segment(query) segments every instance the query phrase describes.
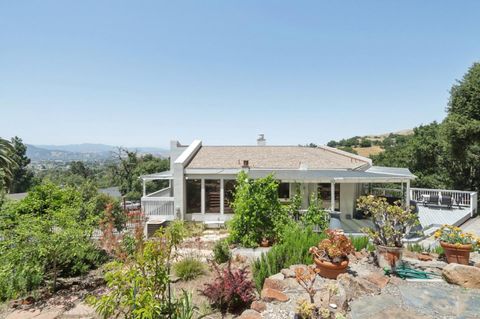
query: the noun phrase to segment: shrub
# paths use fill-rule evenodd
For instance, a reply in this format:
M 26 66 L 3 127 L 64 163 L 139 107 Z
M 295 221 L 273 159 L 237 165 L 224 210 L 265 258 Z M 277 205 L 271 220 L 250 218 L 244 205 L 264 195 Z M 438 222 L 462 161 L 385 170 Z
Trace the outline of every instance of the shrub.
M 286 211 L 281 206 L 278 196 L 278 183 L 272 175 L 262 178 L 254 180 L 249 179 L 247 174 L 243 171 L 238 174 L 236 188 L 232 205 L 235 213 L 229 224 L 230 235 L 229 240 L 234 243 L 238 243 L 246 247 L 257 247 L 264 237 L 271 241 L 277 240 L 280 229 L 277 222 L 283 222 Z
M 351 236 L 349 237 L 355 250 L 356 251 L 360 251 L 363 249 L 368 249 L 369 243 L 370 245 L 369 238 L 366 236 Z
M 140 246 L 134 258 L 123 262 L 117 261 L 107 264 L 105 278 L 109 291 L 100 297 L 90 296 L 87 300 L 103 318 L 117 317 L 134 318 L 175 318 L 175 314 L 190 313 L 190 300 L 180 298 L 177 302 L 170 294 L 169 265 L 174 254 L 174 247 L 180 243 L 182 239 L 181 223 L 173 223 L 168 227 L 159 229 L 151 240 L 146 241 L 143 246 Z M 186 308 L 181 309 L 178 302 L 185 303 Z
M 318 227 L 320 231 L 323 231 L 329 227 L 330 214 L 326 210 L 322 208 L 321 201 L 313 193 L 310 199 L 310 203 L 306 213 L 301 217 L 301 221 L 304 226 Z
M 254 291 L 254 286 L 252 282 L 249 278 L 249 274 L 246 267 L 235 269 L 231 267 L 231 263 L 229 262 L 222 270 L 217 264 L 213 263 L 212 266 L 216 273 L 216 277 L 213 283 L 205 284 L 205 287 L 201 294 L 208 298 L 212 305 L 223 313 L 228 311 L 235 312 L 247 307 L 255 298 Z
M 204 264 L 199 260 L 193 257 L 187 257 L 182 260 L 178 262 L 173 265 L 173 269 L 177 277 L 185 281 L 188 281 L 196 278 L 201 275 L 205 272 Z
M 376 228 L 364 228 L 363 230 L 372 240 L 374 244 L 390 247 L 403 247 L 402 239 L 406 233 L 408 233 L 412 226 L 418 224 L 418 216 L 409 209 L 403 209 L 399 200 L 393 204 L 389 204 L 386 198 L 370 195 L 368 196 L 362 196 L 357 200 L 358 208 L 364 211 L 368 214 L 372 216 L 372 220 Z
M 214 247 L 213 249 L 213 253 L 214 259 L 216 263 L 221 264 L 226 262 L 230 260 L 232 255 L 231 256 L 230 248 L 228 244 L 227 240 L 221 240 L 216 242 Z
M 56 290 L 56 281 L 59 276 L 75 276 L 83 274 L 107 260 L 106 256 L 91 240 L 91 235 L 93 231 L 92 221 L 102 214 L 83 202 L 95 195 L 83 197 L 81 192 L 77 188 L 71 187 L 61 188 L 49 183 L 37 187 L 29 193 L 25 199 L 4 206 L 0 212 L 0 274 L 0 300 L 4 300 L 18 297 L 35 289 L 49 281 L 52 290 Z
M 265 279 L 270 276 L 279 272 L 283 269 L 295 264 L 311 264 L 313 261 L 311 256 L 308 251 L 310 247 L 317 244 L 322 239 L 326 237 L 323 233 L 314 233 L 310 227 L 302 229 L 296 224 L 284 229 L 284 238 L 282 242 L 273 246 L 266 254 L 264 254 L 252 264 L 253 280 L 258 291 L 261 291 Z
M 413 252 L 420 253 L 425 253 L 423 252 L 430 253 L 435 253 L 439 255 L 445 254 L 444 253 L 444 249 L 440 246 L 430 246 L 426 247 L 420 244 L 416 243 L 412 244 L 408 244 L 407 247 L 408 250 Z

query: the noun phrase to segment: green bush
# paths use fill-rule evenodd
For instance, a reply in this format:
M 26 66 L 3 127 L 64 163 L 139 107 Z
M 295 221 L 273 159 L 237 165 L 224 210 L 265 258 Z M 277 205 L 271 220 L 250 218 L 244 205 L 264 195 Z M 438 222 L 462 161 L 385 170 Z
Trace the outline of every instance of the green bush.
M 431 247 L 433 246 L 424 247 L 424 246 L 417 243 L 413 243 L 415 244 L 408 244 L 407 247 L 408 250 L 413 252 L 420 253 L 426 252 L 427 253 L 433 253 L 440 254 L 438 255 L 444 254 L 444 250 L 441 246 L 437 246 Z
M 16 298 L 48 283 L 51 288 L 55 291 L 57 278 L 61 276 L 76 276 L 82 274 L 106 261 L 107 257 L 92 241 L 93 223 L 102 213 L 95 210 L 94 199 L 95 195 L 84 197 L 81 191 L 73 187 L 61 188 L 49 183 L 37 187 L 30 192 L 25 199 L 5 205 L 0 212 L 0 300 Z
M 173 265 L 173 269 L 176 276 L 185 281 L 188 281 L 196 278 L 201 275 L 205 273 L 205 268 L 204 263 L 197 259 L 192 257 L 186 257 L 186 258 L 178 262 Z
M 319 241 L 327 237 L 322 233 L 314 233 L 310 227 L 302 229 L 297 225 L 293 225 L 284 229 L 284 234 L 282 242 L 272 247 L 271 250 L 264 254 L 252 264 L 253 280 L 258 291 L 261 291 L 265 279 L 270 276 L 279 272 L 283 269 L 295 264 L 311 264 L 313 260 L 308 251 L 310 247 L 317 245 Z
M 216 242 L 214 247 L 213 249 L 213 253 L 214 259 L 216 263 L 221 264 L 226 262 L 231 259 L 231 255 L 230 248 L 228 244 L 227 240 L 221 240 Z
M 310 199 L 310 203 L 306 213 L 301 217 L 301 221 L 303 225 L 307 227 L 311 226 L 312 227 L 318 227 L 322 232 L 329 227 L 330 215 L 326 210 L 322 208 L 321 199 L 317 198 L 313 193 Z
M 229 241 L 240 244 L 245 247 L 257 247 L 264 237 L 272 242 L 278 239 L 282 224 L 285 220 L 287 212 L 281 205 L 278 196 L 278 183 L 272 175 L 262 178 L 253 180 L 248 178 L 248 175 L 243 171 L 238 174 L 233 203 L 232 204 L 235 213 L 232 219 L 228 225 L 230 233 Z
M 350 236 L 350 239 L 354 248 L 355 248 L 355 251 L 360 251 L 363 249 L 368 249 L 369 243 L 370 245 L 369 238 L 366 236 Z

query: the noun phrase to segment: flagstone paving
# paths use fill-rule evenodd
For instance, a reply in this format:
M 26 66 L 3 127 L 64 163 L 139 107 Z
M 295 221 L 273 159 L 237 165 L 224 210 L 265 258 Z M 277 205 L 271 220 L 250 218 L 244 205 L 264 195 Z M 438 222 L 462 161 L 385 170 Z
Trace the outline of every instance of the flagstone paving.
M 351 312 L 350 314 L 352 319 L 416 318 L 480 318 L 480 290 L 473 289 L 469 290 L 442 283 L 406 283 L 395 288 L 396 291 L 392 290 L 387 294 L 383 294 L 375 296 L 367 296 L 354 301 L 351 306 Z

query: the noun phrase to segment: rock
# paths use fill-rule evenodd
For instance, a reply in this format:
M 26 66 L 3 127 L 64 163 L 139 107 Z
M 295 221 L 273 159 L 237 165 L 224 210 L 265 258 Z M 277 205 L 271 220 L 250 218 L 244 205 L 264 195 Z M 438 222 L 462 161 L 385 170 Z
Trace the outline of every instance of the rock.
M 268 288 L 281 291 L 284 291 L 286 287 L 285 283 L 281 280 L 276 279 L 266 278 L 264 282 L 263 289 Z
M 267 277 L 270 279 L 277 280 L 281 280 L 285 279 L 284 275 L 282 273 L 278 273 L 274 275 Z
M 247 309 L 237 318 L 242 319 L 261 319 L 262 317 L 259 312 L 256 311 L 251 309 Z
M 480 268 L 475 267 L 471 266 L 457 264 L 455 263 L 451 263 L 446 266 L 443 270 L 443 276 L 449 283 L 458 285 L 465 288 L 480 288 Z
M 382 289 L 387 285 L 390 279 L 390 278 L 386 276 L 382 273 L 378 272 L 373 272 L 362 278 L 366 278 L 365 279 L 374 284 L 379 288 Z
M 438 260 L 426 261 L 422 261 L 416 258 L 414 258 L 402 257 L 402 261 L 408 266 L 412 268 L 416 268 L 424 271 L 431 272 L 438 274 L 441 274 L 444 267 L 447 266 L 447 263 Z
M 363 252 L 359 252 L 355 251 L 354 254 L 356 258 L 360 260 L 361 259 L 365 258 L 366 256 Z
M 294 271 L 290 269 L 282 269 L 281 272 L 284 276 L 286 278 L 295 278 L 295 276 L 296 276 Z
M 62 312 L 62 310 L 60 309 L 51 309 L 49 310 L 45 310 L 41 312 L 38 316 L 34 317 L 34 319 L 51 319 L 58 318 Z
M 430 255 L 426 254 L 421 253 L 423 254 L 417 254 L 417 259 L 421 261 L 432 261 L 433 259 Z
M 345 296 L 347 301 L 358 298 L 365 295 L 372 295 L 379 294 L 381 290 L 377 285 L 363 278 L 359 277 L 355 277 L 347 273 L 341 274 L 337 277 L 338 284 L 340 289 L 341 286 L 345 292 Z
M 407 249 L 404 249 L 402 256 L 402 259 L 408 258 L 412 259 L 416 259 L 417 257 L 417 253 L 411 251 Z
M 399 302 L 393 296 L 387 295 L 379 295 L 377 296 L 365 296 L 356 300 L 351 303 L 351 315 L 352 319 L 370 319 L 373 315 L 377 313 L 396 306 Z M 382 317 L 385 318 L 403 318 L 403 316 L 399 316 L 391 317 Z
M 308 266 L 304 265 L 300 265 L 296 264 L 297 265 L 292 265 L 288 268 L 291 270 L 295 273 L 295 270 L 298 268 L 302 268 L 305 272 L 308 271 Z
M 268 288 L 264 288 L 261 292 L 261 297 L 263 301 L 270 302 L 274 301 L 285 302 L 289 300 L 289 297 L 284 293 L 280 291 L 274 289 Z
M 250 308 L 260 313 L 266 310 L 266 304 L 262 301 L 253 301 Z
M 303 289 L 300 285 L 295 278 L 286 278 L 282 283 L 284 286 L 283 292 L 284 290 L 284 292 L 288 290 L 299 290 L 303 291 Z
M 4 318 L 6 319 L 30 319 L 40 315 L 41 311 L 38 309 L 32 311 L 24 310 L 16 310 L 11 313 Z
M 284 275 L 280 273 L 273 275 L 265 279 L 263 287 L 265 290 L 265 288 L 269 288 L 281 291 L 284 291 L 286 287 L 286 285 L 283 280 L 284 279 Z
M 474 264 L 474 267 L 480 268 L 480 262 L 478 262 Z
M 84 303 L 79 303 L 73 308 L 63 313 L 62 318 L 84 318 L 95 317 L 95 310 L 91 307 Z

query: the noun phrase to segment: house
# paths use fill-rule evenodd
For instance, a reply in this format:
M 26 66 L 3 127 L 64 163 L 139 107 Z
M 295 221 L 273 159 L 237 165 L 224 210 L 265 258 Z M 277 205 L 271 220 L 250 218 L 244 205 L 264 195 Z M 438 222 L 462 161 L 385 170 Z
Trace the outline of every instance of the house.
M 236 175 L 243 170 L 247 172 L 250 178 L 260 178 L 273 173 L 279 184 L 279 198 L 286 203 L 297 193 L 302 197 L 302 209 L 308 208 L 309 199 L 312 194 L 321 198 L 324 207 L 340 220 L 342 228 L 350 232 L 358 232 L 360 227 L 369 225 L 369 221 L 356 213 L 356 201 L 359 196 L 367 194 L 383 195 L 392 199 L 399 199 L 409 204 L 412 196 L 417 200 L 429 192 L 410 188 L 410 183 L 415 177 L 407 168 L 373 167 L 371 159 L 326 146 L 313 147 L 295 146 L 267 146 L 264 136 L 260 135 L 255 146 L 213 146 L 203 145 L 202 141 L 196 140 L 189 145 L 183 145 L 176 141 L 171 141 L 170 158 L 171 162 L 169 171 L 142 176 L 143 186 L 142 209 L 146 216 L 164 220 L 180 219 L 210 223 L 222 223 L 229 220 L 233 216 L 232 204 Z M 474 214 L 470 192 L 453 194 L 465 208 L 457 215 L 447 212 L 446 219 L 456 223 Z M 169 187 L 150 194 L 146 194 L 146 183 L 153 180 L 169 180 Z M 430 226 L 438 224 L 428 216 L 425 221 Z M 430 211 L 431 216 L 439 213 Z

